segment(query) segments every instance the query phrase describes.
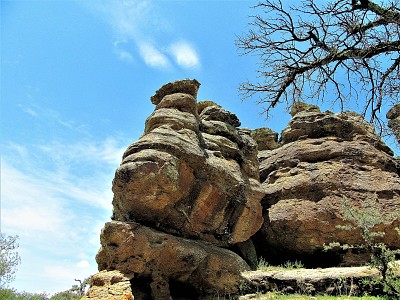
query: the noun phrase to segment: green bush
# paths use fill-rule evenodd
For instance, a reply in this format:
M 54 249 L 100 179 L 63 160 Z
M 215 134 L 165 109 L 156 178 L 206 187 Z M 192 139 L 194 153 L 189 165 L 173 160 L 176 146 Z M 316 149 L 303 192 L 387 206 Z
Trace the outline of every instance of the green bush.
M 362 202 L 360 208 L 353 206 L 349 199 L 342 197 L 342 206 L 344 213 L 344 219 L 352 224 L 351 225 L 341 226 L 336 226 L 340 229 L 347 230 L 361 229 L 363 242 L 363 245 L 341 245 L 337 243 L 332 243 L 324 249 L 331 249 L 339 245 L 342 249 L 355 248 L 355 247 L 364 248 L 367 252 L 371 253 L 371 259 L 370 266 L 379 270 L 381 276 L 379 278 L 362 280 L 365 289 L 375 294 L 379 294 L 390 299 L 400 299 L 400 266 L 396 261 L 396 255 L 400 255 L 400 250 L 389 249 L 385 244 L 376 242 L 376 237 L 381 237 L 386 233 L 373 230 L 377 225 L 390 222 L 396 219 L 400 215 L 400 211 L 395 211 L 390 214 L 385 214 L 381 211 L 381 207 L 376 199 L 368 198 Z M 397 232 L 400 236 L 400 230 L 395 228 Z

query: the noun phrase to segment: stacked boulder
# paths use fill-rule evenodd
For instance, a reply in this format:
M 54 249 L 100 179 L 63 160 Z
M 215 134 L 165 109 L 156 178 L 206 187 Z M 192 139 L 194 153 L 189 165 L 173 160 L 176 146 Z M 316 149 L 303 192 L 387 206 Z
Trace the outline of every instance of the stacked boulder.
M 264 210 L 263 214 L 265 221 L 261 229 L 254 238 L 258 254 L 271 262 L 281 263 L 290 260 L 299 260 L 311 266 L 357 265 L 365 263 L 370 257 L 368 253 L 363 253 L 362 247 L 344 251 L 341 247 L 324 252 L 324 245 L 335 243 L 354 245 L 363 244 L 362 233 L 359 229 L 347 230 L 342 226 L 355 225 L 346 219 L 347 206 L 359 208 L 367 206 L 375 207 L 384 222 L 372 230 L 385 233 L 375 242 L 384 242 L 388 247 L 400 248 L 400 237 L 394 229 L 400 225 L 400 167 L 392 152 L 375 133 L 373 127 L 358 114 L 351 112 L 335 114 L 331 112 L 321 112 L 316 106 L 299 103 L 292 110 L 292 119 L 281 135 L 281 144 L 279 148 L 274 147 L 260 151 L 260 176 L 265 195 L 262 202 Z
M 316 106 L 297 102 L 291 110 L 292 119 L 278 141 L 278 134 L 267 128 L 252 130 L 239 128 L 240 122 L 236 116 L 211 101 L 196 102 L 200 83 L 195 80 L 181 80 L 164 85 L 150 98 L 156 108 L 146 121 L 144 134 L 126 150 L 113 180 L 113 216 L 101 232 L 101 248 L 96 258 L 100 273 L 95 275 L 85 299 L 133 299 L 168 299 L 172 298 L 190 299 L 239 294 L 245 279 L 242 273 L 254 267 L 261 256 L 271 264 L 299 260 L 308 265 L 317 267 L 365 264 L 371 257 L 362 247 L 333 248 L 324 253 L 324 246 L 330 243 L 360 245 L 364 243 L 361 229 L 345 230 L 351 223 L 346 215 L 350 208 L 374 209 L 383 221 L 372 230 L 384 233 L 374 241 L 384 243 L 391 248 L 400 248 L 400 238 L 396 231 L 400 224 L 400 164 L 391 151 L 375 133 L 373 127 L 358 114 L 350 112 L 339 113 L 323 112 Z M 397 106 L 388 115 L 394 128 L 399 117 Z
M 100 270 L 118 270 L 131 279 L 134 294 L 151 293 L 154 299 L 169 299 L 171 293 L 182 291 L 194 295 L 220 295 L 236 293 L 240 284 L 241 272 L 249 269 L 249 263 L 227 248 L 250 249 L 244 252 L 251 253 L 251 244 L 246 246 L 246 242 L 259 230 L 263 222 L 261 200 L 264 195 L 259 180 L 259 170 L 257 154 L 257 145 L 251 137 L 249 131 L 237 129 L 240 123 L 236 116 L 210 101 L 197 103 L 196 98 L 200 84 L 195 80 L 181 80 L 164 85 L 151 99 L 156 108 L 146 121 L 144 135 L 127 148 L 113 181 L 113 221 L 107 223 L 101 233 L 101 248 L 96 258 Z

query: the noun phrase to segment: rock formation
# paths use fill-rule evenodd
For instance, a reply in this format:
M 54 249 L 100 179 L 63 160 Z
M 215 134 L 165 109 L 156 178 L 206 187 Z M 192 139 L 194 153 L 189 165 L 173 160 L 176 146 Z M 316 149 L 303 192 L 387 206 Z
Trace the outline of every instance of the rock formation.
M 121 271 L 114 270 L 112 271 L 102 271 L 92 276 L 90 285 L 91 287 L 87 294 L 81 299 L 84 300 L 91 299 L 98 300 L 103 300 L 107 299 L 111 300 L 133 300 L 134 298 L 131 288 L 130 279 L 120 272 Z
M 263 223 L 261 201 L 264 194 L 259 181 L 257 146 L 248 131 L 238 129 L 240 122 L 236 116 L 210 101 L 197 104 L 196 95 L 200 84 L 194 80 L 185 80 L 166 84 L 151 99 L 156 108 L 146 121 L 144 134 L 138 141 L 129 146 L 123 156 L 123 160 L 116 172 L 113 184 L 113 221 L 106 224 L 101 235 L 102 248 L 96 257 L 100 270 L 118 270 L 131 277 L 134 283 L 136 279 L 144 281 L 148 284 L 155 299 L 169 298 L 170 285 L 182 285 L 198 294 L 221 294 L 237 292 L 241 271 L 248 270 L 249 266 L 240 256 L 225 248 L 237 245 L 237 249 L 246 249 L 245 242 L 258 231 Z
M 394 229 L 400 225 L 400 168 L 392 152 L 374 132 L 373 128 L 360 115 L 349 112 L 338 114 L 320 111 L 317 106 L 299 103 L 292 107 L 292 119 L 278 142 L 278 134 L 268 128 L 240 129 L 240 122 L 236 116 L 212 101 L 197 102 L 196 97 L 200 84 L 195 80 L 182 80 L 166 84 L 150 98 L 156 109 L 146 120 L 144 134 L 126 150 L 113 180 L 113 220 L 106 223 L 101 234 L 101 248 L 96 258 L 100 273 L 93 278 L 91 287 L 85 299 L 100 299 L 108 289 L 110 298 L 128 297 L 132 291 L 136 299 L 169 299 L 173 297 L 190 298 L 238 294 L 245 278 L 243 272 L 254 266 L 260 257 L 271 263 L 299 260 L 313 266 L 356 265 L 366 262 L 370 257 L 357 248 L 346 251 L 338 249 L 322 252 L 323 245 L 333 242 L 355 245 L 362 243 L 360 230 L 346 231 L 336 227 L 350 224 L 345 217 L 345 204 L 361 208 L 366 203 L 372 203 L 387 220 L 375 229 L 385 233 L 379 240 L 394 248 L 400 248 L 400 239 Z
M 386 116 L 389 120 L 388 125 L 396 137 L 398 143 L 400 144 L 400 102 L 399 104 L 395 104 L 388 112 Z
M 265 193 L 263 200 L 265 222 L 256 237 L 258 254 L 270 261 L 275 259 L 281 262 L 297 259 L 314 266 L 345 265 L 355 265 L 365 263 L 369 255 L 356 255 L 350 251 L 339 253 L 333 251 L 326 253 L 322 252 L 323 245 L 335 242 L 344 244 L 357 245 L 362 243 L 361 232 L 337 229 L 350 223 L 344 219 L 345 202 L 360 208 L 367 199 L 374 203 L 384 216 L 393 216 L 390 221 L 375 229 L 386 233 L 381 240 L 393 248 L 400 248 L 400 238 L 395 231 L 395 227 L 400 225 L 400 168 L 391 151 L 374 132 L 374 128 L 358 114 L 350 112 L 335 114 L 329 112 L 321 112 L 315 107 L 306 109 L 296 109 L 287 128 L 282 131 L 281 146 L 277 149 L 260 151 L 260 177 Z

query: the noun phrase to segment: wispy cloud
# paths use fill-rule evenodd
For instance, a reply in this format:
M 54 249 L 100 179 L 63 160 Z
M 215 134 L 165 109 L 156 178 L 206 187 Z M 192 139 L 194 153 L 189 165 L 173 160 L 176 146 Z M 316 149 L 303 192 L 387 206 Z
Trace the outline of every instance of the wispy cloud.
M 174 41 L 177 32 L 172 29 L 171 20 L 163 16 L 155 1 L 151 0 L 142 0 L 120 1 L 115 0 L 99 2 L 97 1 L 89 2 L 85 2 L 91 10 L 101 14 L 106 21 L 112 28 L 116 36 L 116 41 L 124 41 L 125 44 L 133 43 L 138 51 L 137 55 L 150 67 L 161 69 L 168 69 L 175 65 L 180 68 L 188 69 L 200 66 L 200 59 L 193 45 L 188 42 Z M 134 61 L 134 53 L 120 47 L 120 42 L 114 42 L 114 51 L 119 59 L 129 62 Z M 169 39 L 173 43 L 164 43 Z
M 56 123 L 70 129 L 74 128 L 76 129 L 79 127 L 73 121 L 64 119 L 62 117 L 58 112 L 50 108 L 46 107 L 40 107 L 36 105 L 23 103 L 25 104 L 20 103 L 18 106 L 23 112 L 28 114 L 36 118 L 41 118 L 47 120 L 47 122 L 51 122 Z M 28 94 L 26 97 L 32 101 L 32 95 Z
M 180 42 L 174 43 L 170 45 L 169 50 L 178 65 L 184 68 L 192 68 L 199 67 L 200 64 L 199 57 L 196 51 L 193 46 L 186 42 Z
M 20 251 L 22 263 L 17 274 L 17 289 L 32 291 L 44 281 L 54 286 L 52 292 L 64 290 L 71 286 L 76 278 L 82 279 L 96 272 L 97 268 L 94 257 L 99 247 L 99 236 L 101 227 L 111 217 L 111 203 L 112 199 L 111 184 L 114 172 L 121 160 L 122 153 L 127 145 L 126 141 L 110 138 L 101 141 L 87 140 L 74 143 L 49 142 L 45 144 L 24 146 L 10 142 L 2 154 L 1 173 L 1 222 L 2 230 L 7 234 L 20 235 Z
M 114 49 L 114 52 L 121 61 L 124 61 L 130 63 L 134 62 L 134 59 L 132 53 L 125 49 L 123 46 L 127 46 L 128 43 L 127 40 L 123 39 L 121 40 L 117 40 L 113 42 Z
M 148 43 L 141 43 L 139 46 L 140 53 L 146 64 L 150 66 L 150 67 L 161 68 L 165 68 L 169 66 L 170 64 L 169 60 L 165 54 L 164 54 L 153 45 Z
M 29 106 L 20 104 L 18 104 L 18 106 L 21 110 L 30 115 L 34 117 L 37 117 L 38 116 L 38 112 L 33 108 Z

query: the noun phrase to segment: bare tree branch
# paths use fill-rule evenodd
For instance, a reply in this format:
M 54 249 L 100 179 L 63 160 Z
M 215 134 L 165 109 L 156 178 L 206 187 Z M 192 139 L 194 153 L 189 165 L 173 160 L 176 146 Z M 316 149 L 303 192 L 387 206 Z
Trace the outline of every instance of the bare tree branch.
M 293 6 L 283 4 L 281 0 L 265 0 L 254 7 L 263 13 L 253 17 L 252 27 L 248 34 L 239 38 L 237 44 L 244 54 L 256 54 L 260 57 L 259 82 L 245 82 L 240 87 L 244 97 L 259 96 L 258 103 L 267 104 L 265 110 L 267 114 L 279 103 L 285 103 L 289 106 L 297 101 L 304 101 L 313 98 L 323 102 L 326 97 L 332 98 L 331 90 L 335 91 L 336 101 L 344 108 L 350 102 L 362 103 L 361 111 L 377 124 L 383 124 L 379 113 L 385 103 L 398 103 L 400 88 L 400 17 L 399 0 L 387 1 L 381 5 L 369 0 L 341 0 L 324 2 L 313 0 L 302 0 L 301 5 Z

